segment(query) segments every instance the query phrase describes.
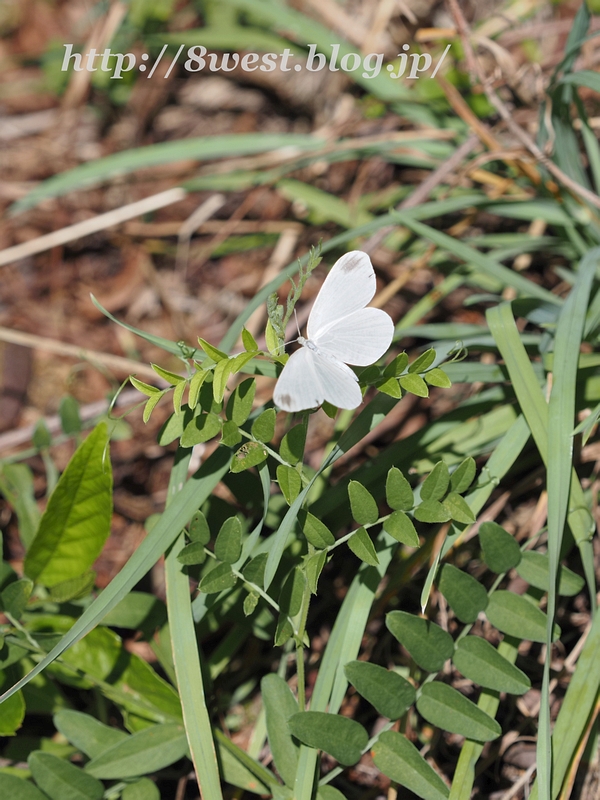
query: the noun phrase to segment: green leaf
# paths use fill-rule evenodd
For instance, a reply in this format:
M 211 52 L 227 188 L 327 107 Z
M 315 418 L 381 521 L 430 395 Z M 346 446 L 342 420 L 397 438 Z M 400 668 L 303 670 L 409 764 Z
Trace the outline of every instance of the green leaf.
M 173 405 L 175 414 L 180 415 L 182 412 L 182 408 L 183 396 L 187 385 L 188 384 L 184 381 L 177 384 L 174 390 L 173 395 Z
M 233 359 L 226 358 L 219 361 L 214 368 L 213 389 L 214 400 L 218 403 L 222 402 L 227 386 L 227 382 L 234 368 Z
M 499 737 L 503 731 L 496 721 L 457 690 L 439 681 L 434 681 L 423 686 L 416 705 L 419 712 L 425 719 L 435 726 L 480 742 L 490 741 Z
M 449 512 L 438 500 L 425 500 L 415 508 L 414 515 L 418 521 L 426 523 L 441 523 L 449 521 L 452 518 Z
M 440 368 L 434 368 L 423 375 L 424 381 L 432 386 L 443 388 L 448 388 L 452 386 L 452 382 L 446 372 Z
M 94 587 L 96 578 L 96 573 L 92 570 L 74 578 L 55 584 L 50 590 L 49 595 L 51 602 L 63 603 L 89 595 L 92 591 Z
M 515 638 L 544 643 L 546 639 L 546 628 L 547 620 L 546 615 L 529 600 L 524 597 L 508 591 L 497 590 L 491 595 L 485 612 L 488 619 L 498 630 Z M 561 634 L 559 626 L 554 625 L 553 641 L 557 640 Z
M 250 616 L 254 611 L 258 604 L 260 599 L 260 595 L 253 591 L 251 591 L 245 596 L 243 604 L 243 612 L 246 617 Z
M 420 543 L 418 535 L 411 519 L 402 511 L 398 510 L 393 512 L 389 518 L 383 522 L 383 529 L 395 539 L 400 542 L 411 547 L 418 547 Z
M 464 498 L 456 492 L 450 492 L 442 502 L 443 507 L 448 511 L 453 521 L 465 524 L 471 524 L 475 522 L 475 516 Z
M 238 425 L 232 420 L 228 420 L 223 423 L 221 443 L 227 447 L 233 447 L 241 442 L 242 438 Z
M 195 363 L 196 370 L 190 381 L 188 404 L 191 409 L 195 409 L 198 403 L 202 386 L 204 382 L 210 373 L 208 370 L 204 370 Z
M 175 723 L 167 723 L 149 727 L 131 735 L 125 740 L 118 743 L 90 761 L 85 767 L 86 773 L 105 780 L 125 779 L 155 772 L 181 759 L 188 751 L 187 740 L 183 726 Z
M 413 507 L 414 503 L 413 491 L 408 481 L 402 472 L 396 467 L 392 467 L 388 472 L 386 480 L 386 500 L 389 506 L 394 510 L 399 510 L 408 511 Z
M 165 446 L 178 439 L 182 436 L 186 423 L 189 419 L 188 415 L 179 415 L 173 412 L 162 426 L 158 435 L 158 442 L 161 446 Z
M 444 564 L 440 572 L 439 588 L 460 621 L 466 624 L 473 623 L 481 611 L 485 610 L 488 603 L 488 596 L 484 586 L 472 576 L 450 564 Z
M 547 592 L 549 588 L 549 560 L 547 554 L 529 550 L 522 553 L 522 558 L 516 568 L 517 574 L 532 586 Z M 561 565 L 559 569 L 558 592 L 560 596 L 576 596 L 584 586 L 584 579 L 566 567 Z
M 476 463 L 472 457 L 466 457 L 450 476 L 450 485 L 452 491 L 461 494 L 465 492 L 471 485 L 474 479 L 476 472 Z
M 148 778 L 141 778 L 140 780 L 127 784 L 124 788 L 121 794 L 121 800 L 160 800 L 160 794 L 159 790 L 154 782 Z
M 501 574 L 516 566 L 521 562 L 522 554 L 519 546 L 514 538 L 497 523 L 489 521 L 481 524 L 479 531 L 479 538 L 483 553 L 483 558 L 488 567 L 494 572 Z
M 0 736 L 14 736 L 21 727 L 25 717 L 26 709 L 23 691 L 18 691 L 2 703 L 0 718 Z M 9 688 L 14 681 L 14 676 L 9 668 L 9 671 L 0 670 L 0 690 L 4 691 Z M 18 651 L 23 649 L 14 647 L 14 656 L 19 655 Z
M 146 403 L 144 407 L 143 416 L 143 422 L 147 423 L 150 418 L 153 411 L 166 392 L 162 391 L 150 397 Z
M 259 441 L 266 443 L 270 442 L 274 436 L 275 430 L 276 412 L 274 408 L 270 408 L 261 413 L 254 421 L 252 425 L 251 432 L 252 436 Z
M 210 529 L 206 517 L 202 511 L 198 510 L 193 516 L 190 522 L 189 529 L 189 537 L 192 542 L 199 543 L 206 546 L 209 542 L 211 537 Z
M 0 772 L 0 796 L 14 800 L 48 800 L 48 796 L 42 792 L 28 780 L 9 773 Z
M 388 378 L 383 381 L 376 383 L 377 390 L 391 397 L 398 399 L 402 398 L 402 394 L 398 380 L 395 378 Z
M 258 346 L 252 334 L 244 327 L 241 334 L 242 342 L 244 347 L 247 352 L 251 352 L 253 353 L 258 351 Z
M 440 670 L 447 659 L 452 656 L 454 649 L 454 643 L 451 636 L 437 624 L 404 611 L 392 611 L 386 615 L 386 625 L 392 634 L 405 648 L 419 667 L 430 672 L 436 672 Z
M 51 754 L 40 751 L 33 751 L 28 758 L 28 764 L 37 785 L 53 800 L 100 800 L 104 792 L 104 787 L 100 781 L 68 762 Z
M 392 731 L 384 731 L 379 737 L 372 750 L 375 765 L 388 777 L 403 786 L 423 800 L 446 800 L 450 792 L 440 777 L 421 755 L 415 746 L 402 734 Z
M 286 682 L 279 675 L 269 674 L 262 679 L 261 684 L 262 699 L 265 707 L 267 735 L 274 762 L 277 770 L 288 787 L 293 788 L 298 764 L 298 747 L 293 740 L 288 725 L 288 719 L 298 712 L 298 704 Z
M 327 526 L 315 516 L 309 512 L 303 510 L 297 515 L 304 534 L 308 542 L 317 548 L 322 549 L 332 546 L 335 542 L 335 538 Z
M 358 723 L 346 717 L 338 715 L 315 711 L 307 711 L 294 714 L 288 721 L 289 727 L 293 735 L 306 745 L 327 752 L 343 765 L 348 766 L 357 763 L 368 743 L 368 735 L 365 729 Z
M 487 641 L 480 637 L 471 635 L 465 637 L 459 641 L 453 656 L 453 662 L 456 667 L 465 677 L 482 686 L 498 692 L 506 692 L 517 695 L 525 693 L 532 686 L 528 676 L 505 658 Z
M 444 461 L 438 461 L 428 477 L 426 478 L 421 487 L 421 499 L 425 501 L 430 500 L 439 500 L 445 495 L 449 485 L 450 480 L 448 468 Z
M 430 348 L 413 361 L 408 368 L 408 374 L 418 373 L 422 373 L 429 368 L 435 359 L 436 355 L 436 351 L 432 348 Z
M 129 380 L 135 388 L 146 396 L 151 397 L 157 394 L 162 394 L 162 391 L 158 388 L 141 381 L 133 376 L 129 376 Z
M 402 352 L 393 359 L 384 369 L 383 374 L 386 377 L 399 377 L 406 369 L 408 365 L 408 356 L 406 352 Z
M 211 571 L 204 575 L 199 585 L 199 591 L 208 594 L 220 592 L 226 589 L 233 587 L 236 583 L 237 579 L 231 568 L 230 564 L 224 563 L 219 563 Z
M 255 354 L 251 353 L 243 352 L 231 358 L 231 374 L 235 375 L 242 370 L 245 365 L 251 361 Z
M 185 384 L 186 380 L 184 376 L 176 374 L 161 367 L 151 362 L 151 367 L 155 372 L 172 386 L 175 386 L 181 383 Z
M 347 663 L 343 669 L 348 680 L 363 697 L 383 716 L 393 720 L 400 718 L 415 701 L 416 697 L 415 689 L 410 683 L 397 673 L 371 663 L 357 660 Z
M 292 466 L 279 464 L 276 471 L 277 481 L 288 505 L 291 505 L 301 491 L 302 485 L 301 477 L 297 470 Z
M 293 627 L 287 615 L 285 614 L 280 614 L 278 620 L 274 638 L 274 643 L 275 647 L 281 647 L 289 640 L 293 637 L 294 633 Z
M 110 748 L 121 743 L 128 738 L 128 734 L 118 729 L 106 725 L 90 715 L 81 712 L 64 709 L 54 715 L 53 722 L 58 731 L 62 734 L 79 750 L 92 759 L 98 756 Z
M 329 784 L 326 784 L 319 787 L 317 791 L 317 800 L 346 800 L 345 796 L 337 789 Z
M 37 532 L 41 516 L 35 499 L 33 474 L 30 468 L 25 464 L 0 463 L 0 490 L 17 514 L 19 525 L 19 534 L 25 548 L 29 548 Z
M 228 360 L 229 359 L 228 355 L 212 345 L 205 340 L 199 337 L 198 340 L 200 346 L 207 356 L 213 360 L 216 364 L 224 360 Z
M 267 558 L 268 557 L 266 553 L 261 553 L 249 561 L 247 565 L 243 569 L 243 575 L 246 580 L 258 586 L 262 586 L 264 581 L 264 575 Z
M 371 538 L 363 526 L 361 527 L 348 539 L 347 544 L 351 551 L 360 559 L 364 562 L 372 566 L 377 566 L 379 562 L 376 551 Z
M 280 456 L 291 465 L 295 465 L 303 460 L 307 429 L 307 426 L 304 422 L 291 428 L 283 437 L 280 446 Z
M 181 549 L 181 550 L 177 555 L 177 559 L 182 565 L 191 566 L 201 564 L 206 560 L 206 553 L 205 546 L 199 542 L 193 542 Z
M 304 569 L 309 587 L 312 594 L 317 594 L 317 590 L 318 580 L 327 560 L 327 554 L 325 550 L 320 550 L 307 557 L 306 555 L 304 562 Z
M 82 574 L 88 570 L 99 554 L 109 533 L 112 514 L 112 474 L 108 448 L 108 433 L 106 423 L 100 423 L 78 448 L 60 478 L 41 519 L 39 529 L 25 559 L 24 572 L 33 580 L 51 586 Z
M 348 493 L 350 501 L 352 517 L 359 525 L 372 524 L 378 521 L 379 516 L 379 512 L 376 501 L 369 491 L 358 481 L 351 480 L 348 485 Z
M 194 445 L 208 441 L 218 435 L 222 428 L 222 421 L 220 417 L 215 414 L 211 413 L 206 414 L 202 413 L 193 418 L 186 426 L 181 436 L 181 447 L 193 447 Z
M 399 377 L 400 386 L 406 391 L 420 397 L 429 397 L 429 390 L 425 382 L 419 374 L 409 373 Z
M 249 442 L 244 444 L 239 448 L 234 457 L 231 466 L 231 472 L 238 473 L 250 468 L 258 465 L 267 459 L 268 454 L 265 448 L 257 442 Z
M 252 407 L 256 390 L 256 382 L 254 378 L 248 378 L 240 383 L 231 394 L 227 403 L 226 410 L 227 417 L 239 426 L 243 425 L 252 411 Z
M 234 564 L 240 558 L 242 547 L 242 526 L 240 521 L 237 516 L 232 516 L 225 520 L 222 525 L 215 541 L 214 552 L 216 558 L 228 564 Z
M 33 588 L 33 581 L 26 579 L 19 579 L 8 584 L 2 592 L 0 596 L 1 604 L 2 609 L 9 614 L 16 620 L 20 619 L 25 609 Z
M 279 597 L 279 605 L 281 613 L 293 618 L 300 612 L 306 583 L 306 578 L 301 567 L 295 567 L 286 578 L 281 590 Z
M 82 426 L 79 410 L 79 405 L 73 396 L 67 395 L 61 399 L 59 407 L 59 415 L 62 428 L 65 434 L 69 435 L 81 432 Z
M 37 450 L 43 450 L 49 448 L 52 443 L 52 438 L 49 430 L 43 418 L 41 418 L 36 422 L 32 438 L 32 443 Z

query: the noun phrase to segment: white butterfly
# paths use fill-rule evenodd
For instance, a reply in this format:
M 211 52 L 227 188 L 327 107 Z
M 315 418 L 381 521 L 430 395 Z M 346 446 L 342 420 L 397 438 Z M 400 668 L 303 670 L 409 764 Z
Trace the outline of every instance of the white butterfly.
M 383 310 L 365 307 L 375 295 L 376 279 L 369 255 L 360 251 L 351 251 L 340 258 L 334 265 L 327 276 L 312 308 L 307 325 L 307 338 L 299 336 L 297 341 L 303 346 L 292 354 L 282 371 L 274 391 L 274 403 L 283 410 L 293 412 L 316 407 L 326 401 L 339 408 L 354 409 L 363 401 L 356 374 L 346 365 L 367 366 L 379 359 L 391 345 L 394 329 L 393 319 Z

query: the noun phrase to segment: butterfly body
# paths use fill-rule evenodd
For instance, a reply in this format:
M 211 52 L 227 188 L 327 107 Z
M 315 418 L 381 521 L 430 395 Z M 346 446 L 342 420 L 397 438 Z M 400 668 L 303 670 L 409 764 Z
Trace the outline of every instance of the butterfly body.
M 376 287 L 375 275 L 369 257 L 360 251 L 352 251 L 339 259 L 330 271 L 318 295 L 308 320 L 307 337 L 298 337 L 301 348 L 291 355 L 280 376 L 274 394 L 274 403 L 285 411 L 298 411 L 319 406 L 326 401 L 337 407 L 349 409 L 356 408 L 363 400 L 356 374 L 347 365 L 367 366 L 380 358 L 390 345 L 393 335 L 394 325 L 388 314 L 379 309 L 365 307 L 374 295 Z

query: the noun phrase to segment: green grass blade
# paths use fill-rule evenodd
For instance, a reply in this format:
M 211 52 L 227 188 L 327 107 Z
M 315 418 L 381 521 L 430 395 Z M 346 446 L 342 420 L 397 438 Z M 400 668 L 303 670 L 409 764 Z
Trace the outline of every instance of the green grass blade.
M 165 558 L 166 596 L 175 671 L 187 738 L 198 781 L 201 795 L 212 800 L 222 800 L 219 771 L 209 713 L 207 707 L 198 647 L 191 605 L 189 578 L 184 567 L 176 558 L 185 543 L 185 537 L 181 532 Z M 167 499 L 167 508 L 173 502 L 186 479 L 191 450 L 180 448 L 177 452 L 170 478 Z
M 85 611 L 69 631 L 41 662 L 32 670 L 0 697 L 0 703 L 9 697 L 25 685 L 73 644 L 82 638 L 99 623 L 106 614 L 117 605 L 149 570 L 172 543 L 193 514 L 208 497 L 229 468 L 231 457 L 230 451 L 222 447 L 217 449 L 179 491 L 176 502 L 167 509 L 124 567 L 101 594 Z

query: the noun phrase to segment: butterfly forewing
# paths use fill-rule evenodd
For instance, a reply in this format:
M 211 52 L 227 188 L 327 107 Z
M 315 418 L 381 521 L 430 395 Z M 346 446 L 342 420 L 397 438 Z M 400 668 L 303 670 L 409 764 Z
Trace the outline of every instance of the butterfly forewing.
M 327 276 L 316 299 L 309 317 L 307 328 L 308 338 L 313 340 L 339 320 L 366 306 L 374 296 L 376 288 L 376 279 L 369 256 L 361 251 L 351 251 L 340 258 L 334 265 Z

